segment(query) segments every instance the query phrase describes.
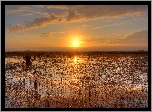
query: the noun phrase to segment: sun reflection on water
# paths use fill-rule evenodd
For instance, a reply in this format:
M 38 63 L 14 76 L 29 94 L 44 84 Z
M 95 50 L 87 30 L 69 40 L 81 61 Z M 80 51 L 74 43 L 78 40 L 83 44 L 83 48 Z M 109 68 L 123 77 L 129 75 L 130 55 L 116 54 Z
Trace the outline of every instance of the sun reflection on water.
M 74 62 L 76 65 L 77 61 L 77 57 L 74 57 Z
M 74 64 L 79 64 L 82 60 L 76 56 L 75 56 L 73 60 Z

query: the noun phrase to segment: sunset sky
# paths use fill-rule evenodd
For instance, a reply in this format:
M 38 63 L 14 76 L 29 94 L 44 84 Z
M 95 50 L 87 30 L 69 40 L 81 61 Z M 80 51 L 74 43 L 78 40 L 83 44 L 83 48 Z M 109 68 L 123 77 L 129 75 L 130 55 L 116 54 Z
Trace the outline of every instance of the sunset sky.
M 67 50 L 69 49 L 66 47 L 73 47 L 81 49 L 85 48 L 87 50 L 108 50 L 112 51 L 123 50 L 148 50 L 148 5 L 28 5 L 6 5 L 5 8 L 5 50 L 50 50 Z

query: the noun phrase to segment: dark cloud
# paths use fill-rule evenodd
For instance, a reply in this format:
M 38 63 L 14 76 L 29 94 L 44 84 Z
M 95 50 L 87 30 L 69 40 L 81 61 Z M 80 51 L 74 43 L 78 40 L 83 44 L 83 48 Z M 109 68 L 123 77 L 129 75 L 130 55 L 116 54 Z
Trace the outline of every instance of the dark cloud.
M 47 33 L 43 33 L 43 34 L 39 36 L 41 37 L 48 37 L 50 35 Z
M 71 21 L 78 21 L 85 18 L 85 16 L 80 14 L 76 14 L 75 12 L 69 11 L 69 14 L 66 19 L 68 22 Z
M 148 30 L 139 30 L 141 31 L 131 33 L 126 35 L 124 38 L 124 40 L 128 40 L 139 39 L 148 39 Z
M 42 34 L 41 33 L 40 37 L 49 37 L 57 33 L 55 32 L 47 32 Z
M 10 25 L 9 30 L 11 32 L 23 31 L 26 30 L 33 29 L 45 26 L 48 24 L 50 24 L 54 22 L 58 22 L 58 17 L 54 17 L 56 16 L 50 14 L 50 17 L 46 17 L 36 18 L 34 21 L 30 22 L 25 22 L 25 24 L 24 25 L 18 24 L 14 25 Z
M 139 30 L 141 31 L 133 32 L 131 33 L 126 35 L 124 38 L 112 40 L 114 41 L 109 43 L 118 44 L 125 44 L 130 45 L 128 44 L 133 45 L 133 44 L 136 45 L 142 45 L 140 44 L 148 46 L 148 30 Z

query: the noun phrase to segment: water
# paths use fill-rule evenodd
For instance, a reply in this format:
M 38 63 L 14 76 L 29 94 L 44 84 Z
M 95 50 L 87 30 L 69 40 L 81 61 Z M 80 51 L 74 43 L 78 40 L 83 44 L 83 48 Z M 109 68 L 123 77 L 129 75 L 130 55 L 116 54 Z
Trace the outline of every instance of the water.
M 46 54 L 39 56 L 35 54 L 36 58 L 32 61 L 32 65 L 28 68 L 25 67 L 24 60 L 22 55 L 17 56 L 13 55 L 10 55 L 5 58 L 5 80 L 6 84 L 5 99 L 5 108 L 32 108 L 43 108 L 41 107 L 50 108 L 57 108 L 61 107 L 70 108 L 76 107 L 77 108 L 115 108 L 144 108 L 148 107 L 148 55 L 146 54 L 110 54 L 89 54 L 85 53 L 79 54 L 71 54 L 73 55 L 63 54 L 65 55 L 59 53 L 54 55 L 50 54 Z M 35 83 L 33 82 L 38 81 Z

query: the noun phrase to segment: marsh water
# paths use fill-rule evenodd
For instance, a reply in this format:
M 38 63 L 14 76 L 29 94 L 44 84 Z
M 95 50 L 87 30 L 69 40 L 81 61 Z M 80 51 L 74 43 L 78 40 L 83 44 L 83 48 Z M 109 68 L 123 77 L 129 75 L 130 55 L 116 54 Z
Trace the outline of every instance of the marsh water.
M 5 62 L 5 107 L 8 108 L 147 108 L 148 106 L 148 53 L 105 53 L 101 52 L 97 53 L 92 52 L 82 53 L 61 53 L 63 52 L 55 53 L 28 53 L 31 57 L 31 65 L 27 66 L 23 57 L 26 53 L 13 53 L 9 52 L 11 53 L 6 53 Z

